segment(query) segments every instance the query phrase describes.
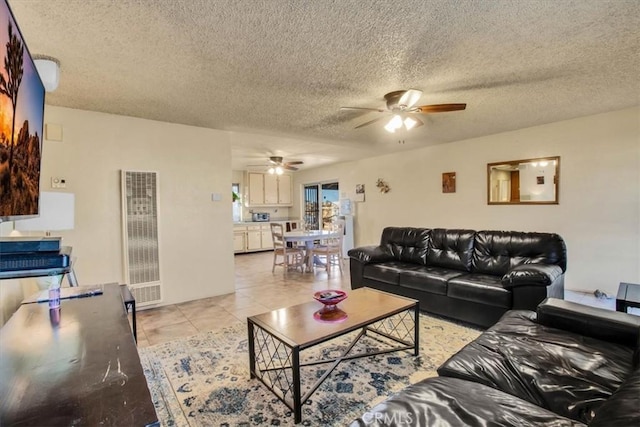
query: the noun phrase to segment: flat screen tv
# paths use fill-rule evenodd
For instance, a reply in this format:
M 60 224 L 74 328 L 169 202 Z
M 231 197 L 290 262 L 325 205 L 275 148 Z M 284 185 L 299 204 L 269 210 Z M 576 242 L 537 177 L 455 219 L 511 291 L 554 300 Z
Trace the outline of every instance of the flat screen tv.
M 45 89 L 39 76 L 33 60 L 6 0 L 0 0 L 0 222 L 34 217 L 39 214 L 40 174 L 43 143 L 43 133 Z

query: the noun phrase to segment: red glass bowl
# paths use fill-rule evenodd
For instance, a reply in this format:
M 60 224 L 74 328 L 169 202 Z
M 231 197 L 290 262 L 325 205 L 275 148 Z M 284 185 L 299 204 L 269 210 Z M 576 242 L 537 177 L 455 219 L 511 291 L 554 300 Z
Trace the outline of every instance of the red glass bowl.
M 315 293 L 313 297 L 318 301 L 325 305 L 325 308 L 334 307 L 340 302 L 346 299 L 348 296 L 344 291 L 338 290 L 323 290 Z

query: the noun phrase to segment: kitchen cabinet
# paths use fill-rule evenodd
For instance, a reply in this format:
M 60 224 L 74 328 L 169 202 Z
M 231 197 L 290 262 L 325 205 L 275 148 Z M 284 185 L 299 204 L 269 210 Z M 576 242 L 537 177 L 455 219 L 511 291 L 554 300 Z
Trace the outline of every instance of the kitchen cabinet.
M 249 225 L 245 224 L 234 225 L 234 253 L 240 253 L 273 250 L 273 244 L 270 223 L 250 223 Z M 286 231 L 293 230 L 299 228 L 299 221 L 273 221 L 282 223 Z
M 264 203 L 267 205 L 275 205 L 279 203 L 278 192 L 278 176 L 274 174 L 264 174 Z
M 247 239 L 246 250 L 251 251 L 262 250 L 262 235 L 261 226 L 247 226 Z
M 252 252 L 273 249 L 273 243 L 271 235 L 270 223 L 262 223 L 264 224 L 246 225 L 234 225 L 234 253 Z
M 259 173 L 254 173 L 248 172 L 248 196 L 249 206 L 260 205 L 264 205 L 264 178 L 265 174 Z
M 273 249 L 273 240 L 270 227 L 268 229 L 262 228 L 261 233 L 261 248 L 265 250 L 269 249 Z
M 246 251 L 246 227 L 240 226 L 234 226 L 234 242 L 233 240 L 234 253 L 241 253 Z
M 247 172 L 248 206 L 292 206 L 292 182 L 291 175 L 284 174 L 282 175 L 258 173 L 254 172 Z
M 278 176 L 278 204 L 283 205 L 292 205 L 292 179 L 291 175 L 287 175 L 283 174 L 283 175 Z

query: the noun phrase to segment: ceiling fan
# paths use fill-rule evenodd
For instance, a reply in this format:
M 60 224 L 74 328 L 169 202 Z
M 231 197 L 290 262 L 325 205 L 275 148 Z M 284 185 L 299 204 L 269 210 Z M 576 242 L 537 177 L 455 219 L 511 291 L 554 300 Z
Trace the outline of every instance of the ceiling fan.
M 300 168 L 298 168 L 293 165 L 300 165 L 305 162 L 299 161 L 284 162 L 283 157 L 279 156 L 270 156 L 268 159 L 269 162 L 267 171 L 271 174 L 276 174 L 280 175 L 283 174 L 284 170 L 296 171 Z M 250 165 L 253 166 L 265 166 L 263 165 Z
M 384 97 L 386 101 L 387 109 L 375 108 L 353 107 L 341 107 L 340 110 L 354 110 L 378 112 L 387 115 L 391 114 L 392 117 L 384 127 L 388 132 L 393 133 L 402 128 L 409 130 L 424 125 L 423 121 L 418 116 L 418 114 L 426 114 L 464 110 L 466 107 L 466 103 L 438 104 L 417 106 L 415 105 L 422 95 L 422 91 L 415 89 L 400 90 L 387 93 Z M 385 118 L 386 117 L 382 116 L 356 126 L 356 129 L 372 124 Z

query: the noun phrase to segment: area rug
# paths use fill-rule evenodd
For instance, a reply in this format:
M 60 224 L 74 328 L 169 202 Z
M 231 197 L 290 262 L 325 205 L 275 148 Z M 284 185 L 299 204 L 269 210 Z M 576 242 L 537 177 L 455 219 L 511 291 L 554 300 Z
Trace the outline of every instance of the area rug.
M 158 416 L 163 426 L 294 426 L 293 412 L 257 379 L 250 379 L 246 325 L 238 325 L 215 332 L 204 333 L 145 348 L 139 349 L 142 364 Z M 303 406 L 301 426 L 344 426 L 390 395 L 422 379 L 437 375 L 435 371 L 445 360 L 479 335 L 480 331 L 434 317 L 420 314 L 420 355 L 415 356 L 409 351 L 377 355 L 341 363 Z M 318 356 L 337 354 L 355 337 L 350 334 L 301 353 L 302 361 L 317 360 Z M 301 374 L 303 389 L 324 374 L 327 364 L 302 368 Z M 357 346 L 370 351 L 384 347 L 383 340 L 366 336 Z

